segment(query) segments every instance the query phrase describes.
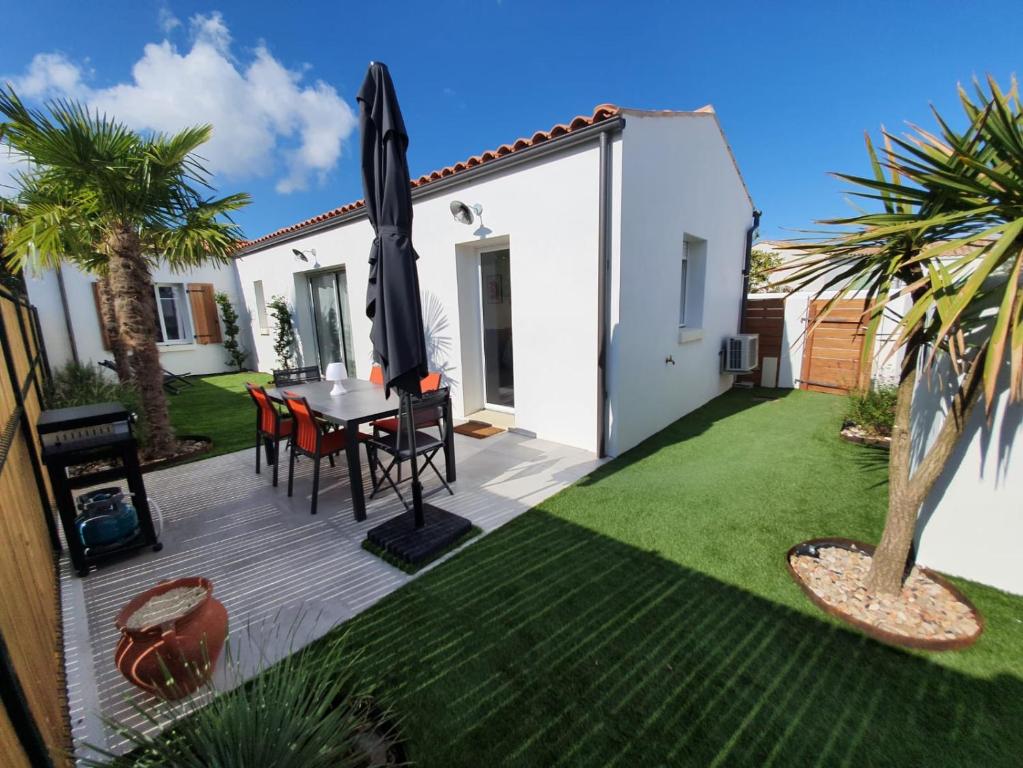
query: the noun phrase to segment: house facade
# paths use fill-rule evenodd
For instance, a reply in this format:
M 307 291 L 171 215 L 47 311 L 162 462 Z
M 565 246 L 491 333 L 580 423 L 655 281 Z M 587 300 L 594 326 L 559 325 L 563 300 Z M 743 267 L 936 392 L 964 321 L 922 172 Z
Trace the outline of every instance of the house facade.
M 714 112 L 645 112 L 602 105 L 592 113 L 413 181 L 414 231 L 431 369 L 443 372 L 457 418 L 500 412 L 521 432 L 602 454 L 617 455 L 729 388 L 734 378 L 721 372 L 722 340 L 737 331 L 747 237 L 754 208 Z M 267 302 L 280 295 L 293 310 L 301 364 L 320 366 L 344 359 L 351 375 L 366 378 L 373 359 L 364 304 L 373 232 L 360 201 L 251 241 L 234 259 L 240 292 L 250 322 L 254 367 L 267 371 L 277 366 Z M 473 213 L 469 225 L 451 215 L 461 204 Z

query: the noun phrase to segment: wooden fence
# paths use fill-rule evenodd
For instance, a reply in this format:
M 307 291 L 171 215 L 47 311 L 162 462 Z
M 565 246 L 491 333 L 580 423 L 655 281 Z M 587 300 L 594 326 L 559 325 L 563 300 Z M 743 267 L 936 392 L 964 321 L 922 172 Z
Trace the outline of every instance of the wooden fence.
M 50 506 L 48 483 L 42 468 L 38 441 L 34 426 L 42 407 L 44 382 L 49 373 L 36 312 L 23 297 L 0 288 L 0 451 L 0 656 L 0 762 L 14 766 L 67 766 L 71 747 L 63 659 L 59 585 L 56 559 L 60 544 Z
M 751 380 L 756 386 L 777 387 L 779 365 L 782 354 L 782 344 L 784 333 L 784 320 L 785 302 L 784 298 L 762 298 L 752 293 L 747 299 L 743 319 L 743 332 L 759 334 L 758 353 L 758 368 L 742 379 Z M 767 376 L 771 379 L 764 382 L 765 370 L 765 358 L 774 358 L 773 366 L 768 367 Z

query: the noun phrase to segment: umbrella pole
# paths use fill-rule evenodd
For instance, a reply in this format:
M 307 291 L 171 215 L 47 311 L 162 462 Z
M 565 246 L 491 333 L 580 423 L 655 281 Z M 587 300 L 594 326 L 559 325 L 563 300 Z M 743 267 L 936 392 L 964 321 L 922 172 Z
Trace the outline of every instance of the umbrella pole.
M 418 464 L 418 458 L 416 454 L 416 427 L 414 415 L 412 408 L 412 394 L 407 392 L 402 395 L 406 398 L 406 411 L 409 422 L 409 442 L 411 457 L 413 509 L 415 528 L 421 528 L 425 526 L 422 496 L 422 487 L 419 479 Z

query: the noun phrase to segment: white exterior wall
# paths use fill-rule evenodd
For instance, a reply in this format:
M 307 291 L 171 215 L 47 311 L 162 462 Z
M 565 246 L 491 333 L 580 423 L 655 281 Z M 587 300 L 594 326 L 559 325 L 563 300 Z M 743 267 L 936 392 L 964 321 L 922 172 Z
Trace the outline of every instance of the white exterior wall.
M 598 148 L 595 141 L 476 182 L 458 186 L 414 202 L 414 244 L 420 256 L 418 268 L 425 309 L 432 303 L 440 310 L 440 321 L 427 319 L 427 335 L 435 334 L 440 353 L 430 367 L 443 369 L 452 392 L 454 415 L 461 417 L 482 407 L 478 339 L 478 275 L 474 261 L 479 250 L 510 248 L 516 426 L 543 439 L 597 451 L 597 328 Z M 362 218 L 336 227 L 275 244 L 236 259 L 236 265 L 255 340 L 258 369 L 266 371 L 276 367 L 271 335 L 260 335 L 256 325 L 253 281 L 262 280 L 266 300 L 279 293 L 293 305 L 304 365 L 317 363 L 306 275 L 316 267 L 296 261 L 291 249 L 315 250 L 319 269 L 345 267 L 357 376 L 367 378 L 371 362 L 370 322 L 364 314 L 369 252 L 373 236 L 368 220 Z M 448 205 L 453 200 L 482 204 L 485 232 L 453 221 Z
M 730 388 L 734 377 L 720 373 L 722 338 L 737 331 L 747 228 L 752 224 L 752 206 L 713 114 L 693 113 L 658 116 L 626 112 L 621 173 L 621 220 L 616 245 L 620 250 L 620 271 L 611 282 L 618 295 L 612 303 L 610 454 L 618 455 Z M 687 234 L 707 241 L 701 325 L 680 335 L 679 323 L 682 241 Z M 665 362 L 670 355 L 676 364 Z
M 980 403 L 974 410 L 967 427 L 944 472 L 921 509 L 916 536 L 917 562 L 941 571 L 988 584 L 1018 594 L 1023 594 L 1023 559 L 1020 552 L 1023 539 L 1023 458 L 1018 441 L 1023 434 L 1023 403 L 1009 405 L 1007 393 L 1003 387 L 989 425 Z M 919 458 L 937 435 L 947 409 L 947 394 L 938 385 L 939 380 L 948 382 L 950 372 L 946 369 L 943 376 L 922 377 L 915 394 L 912 420 L 914 446 Z
M 62 270 L 71 322 L 80 361 L 97 363 L 111 358 L 110 352 L 103 349 L 101 332 L 91 286 L 96 278 L 71 266 L 64 266 Z M 38 308 L 43 337 L 51 367 L 58 367 L 72 360 L 71 344 L 63 312 L 56 273 L 52 270 L 47 270 L 36 276 L 25 274 L 30 301 Z M 232 370 L 222 344 L 159 344 L 162 366 L 173 373 L 209 374 Z M 228 292 L 240 316 L 239 325 L 242 329 L 240 343 L 248 350 L 252 345 L 246 335 L 248 320 L 245 307 L 238 300 L 237 281 L 231 264 L 220 267 L 208 266 L 182 273 L 174 273 L 163 267 L 153 270 L 153 280 L 157 283 L 212 283 L 217 291 Z

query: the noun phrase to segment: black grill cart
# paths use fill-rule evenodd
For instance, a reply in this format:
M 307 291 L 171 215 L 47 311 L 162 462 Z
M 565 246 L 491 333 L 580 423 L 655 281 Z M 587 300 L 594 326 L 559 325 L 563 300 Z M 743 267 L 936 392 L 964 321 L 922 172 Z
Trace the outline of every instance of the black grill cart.
M 105 559 L 132 552 L 144 547 L 159 551 L 162 547 L 155 532 L 138 459 L 138 447 L 131 425 L 133 416 L 121 405 L 115 402 L 43 411 L 36 424 L 42 446 L 42 456 L 47 469 L 73 566 L 80 577 L 87 575 L 91 566 Z M 73 490 L 107 483 L 120 479 L 126 480 L 138 519 L 138 530 L 124 539 L 106 546 L 85 547 L 80 534 L 78 524 L 79 513 L 72 495 Z M 96 462 L 112 462 L 112 468 L 72 475 L 68 469 Z

